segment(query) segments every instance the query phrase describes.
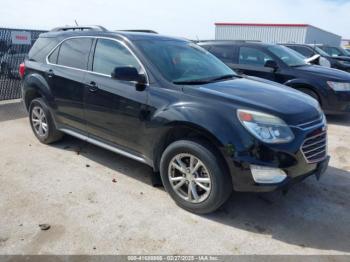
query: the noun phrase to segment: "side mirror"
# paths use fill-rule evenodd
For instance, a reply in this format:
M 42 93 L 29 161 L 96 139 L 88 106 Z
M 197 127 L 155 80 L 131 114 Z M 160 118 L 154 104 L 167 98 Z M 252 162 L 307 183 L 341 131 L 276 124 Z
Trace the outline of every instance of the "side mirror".
M 322 57 L 318 54 L 316 54 L 311 57 L 305 59 L 304 61 L 307 63 L 316 64 L 316 65 L 320 64 L 320 57 Z
M 274 69 L 275 72 L 278 68 L 278 63 L 277 65 L 276 61 L 272 60 L 267 60 L 265 63 L 264 67 L 266 67 Z
M 145 85 L 146 83 L 146 79 L 145 75 L 141 74 L 139 74 L 136 68 L 132 67 L 116 67 L 111 74 L 111 77 L 114 79 L 125 81 L 136 82 L 138 86 L 139 85 Z

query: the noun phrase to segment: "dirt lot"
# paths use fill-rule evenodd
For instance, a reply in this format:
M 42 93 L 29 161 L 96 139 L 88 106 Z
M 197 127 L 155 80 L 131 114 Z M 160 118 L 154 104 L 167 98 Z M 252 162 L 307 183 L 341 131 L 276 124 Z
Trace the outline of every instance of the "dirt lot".
M 283 196 L 279 193 L 271 193 L 263 195 L 235 193 L 227 204 L 218 212 L 205 216 L 197 216 L 178 208 L 162 188 L 158 189 L 151 186 L 150 178 L 151 170 L 146 166 L 67 136 L 63 141 L 51 146 L 46 146 L 39 143 L 33 135 L 24 112 L 17 103 L 1 103 L 0 108 L 0 254 L 183 254 L 350 254 L 350 118 L 338 117 L 329 118 L 329 150 L 332 157 L 329 169 L 319 183 L 312 177 L 291 189 L 288 195 Z M 48 223 L 52 227 L 46 231 L 41 231 L 37 224 Z

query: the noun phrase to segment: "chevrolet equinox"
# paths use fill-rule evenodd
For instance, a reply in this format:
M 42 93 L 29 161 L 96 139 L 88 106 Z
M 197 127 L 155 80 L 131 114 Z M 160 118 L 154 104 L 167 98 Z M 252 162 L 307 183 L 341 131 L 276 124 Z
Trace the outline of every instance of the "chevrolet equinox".
M 46 144 L 58 141 L 65 133 L 151 166 L 155 172 L 159 172 L 165 189 L 179 206 L 194 213 L 209 213 L 220 207 L 228 198 L 233 191 L 265 192 L 284 188 L 311 175 L 321 177 L 328 165 L 326 119 L 316 100 L 300 92 L 284 86 L 263 80 L 253 80 L 241 77 L 209 52 L 190 41 L 149 33 L 118 31 L 112 32 L 98 26 L 74 28 L 57 28 L 41 35 L 35 43 L 26 60 L 19 69 L 22 80 L 23 100 L 28 111 L 31 127 L 37 139 Z

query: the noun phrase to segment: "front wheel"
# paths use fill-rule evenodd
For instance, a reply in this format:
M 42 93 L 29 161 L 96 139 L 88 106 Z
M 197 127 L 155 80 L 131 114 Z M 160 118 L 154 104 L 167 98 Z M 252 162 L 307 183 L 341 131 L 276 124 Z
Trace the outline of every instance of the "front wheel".
M 162 182 L 166 190 L 177 204 L 181 207 L 193 213 L 204 214 L 212 212 L 219 208 L 228 198 L 232 191 L 232 182 L 230 177 L 224 168 L 223 161 L 217 156 L 211 146 L 201 142 L 186 140 L 181 140 L 173 143 L 168 146 L 162 156 L 160 165 Z

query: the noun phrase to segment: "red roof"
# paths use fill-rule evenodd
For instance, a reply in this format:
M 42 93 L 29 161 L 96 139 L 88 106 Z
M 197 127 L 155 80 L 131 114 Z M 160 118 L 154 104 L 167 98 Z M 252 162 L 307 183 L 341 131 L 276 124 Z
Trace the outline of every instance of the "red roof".
M 267 26 L 284 27 L 306 27 L 310 25 L 306 24 L 282 24 L 264 23 L 222 23 L 218 22 L 220 23 L 215 23 L 215 25 L 219 25 L 228 26 L 232 25 L 235 26 Z

